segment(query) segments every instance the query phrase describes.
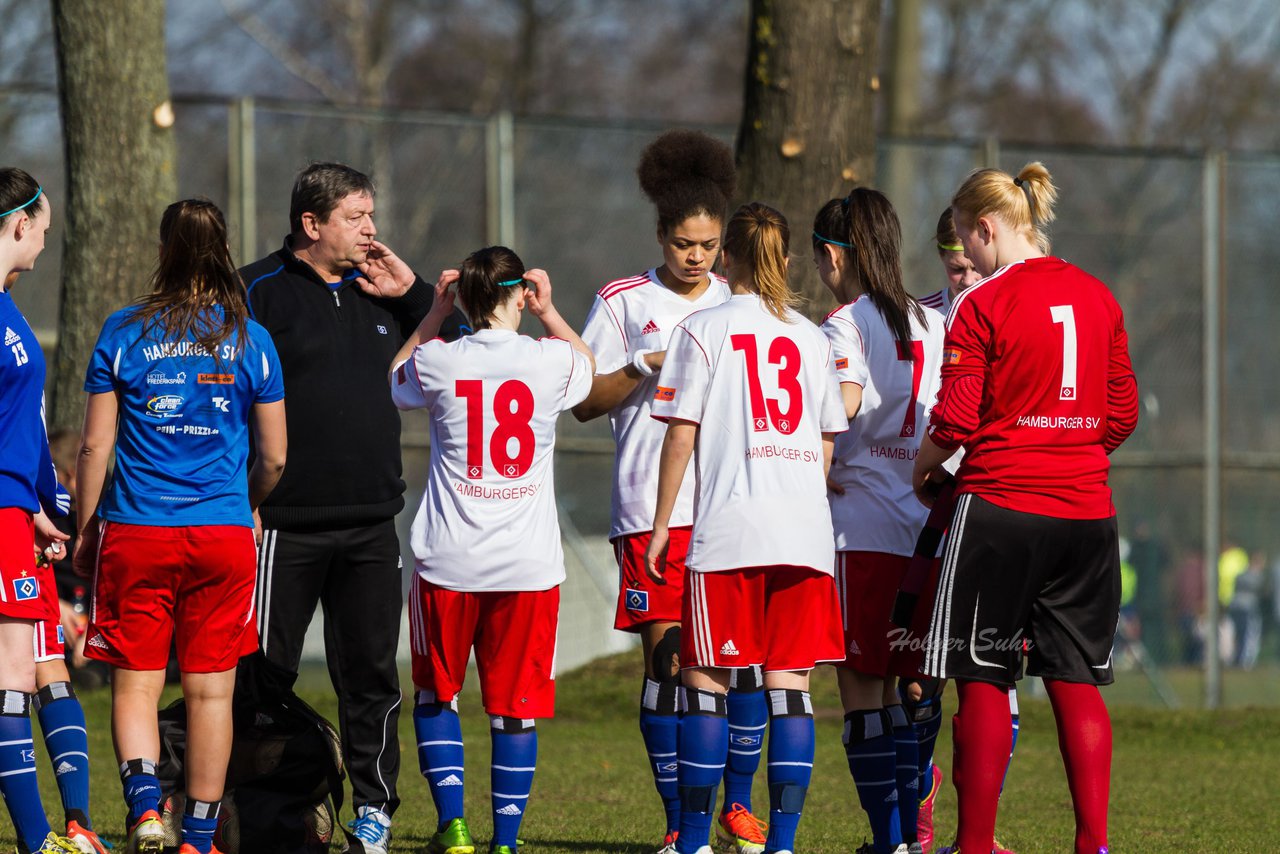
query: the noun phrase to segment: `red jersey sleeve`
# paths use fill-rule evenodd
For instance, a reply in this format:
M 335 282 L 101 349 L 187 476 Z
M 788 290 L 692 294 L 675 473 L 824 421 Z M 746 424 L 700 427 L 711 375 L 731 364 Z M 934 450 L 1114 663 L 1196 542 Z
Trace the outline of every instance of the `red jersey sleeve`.
M 992 330 L 990 324 L 971 300 L 964 300 L 955 306 L 949 319 L 942 353 L 941 382 L 937 400 L 931 412 L 928 433 L 937 446 L 946 450 L 952 450 L 962 445 L 979 426 L 979 415 L 984 389 Z
M 1110 454 L 1128 438 L 1136 428 L 1139 410 L 1136 377 L 1133 370 L 1128 349 L 1127 333 L 1121 316 L 1117 321 L 1108 368 L 1107 409 L 1105 434 L 1103 444 L 1106 453 Z

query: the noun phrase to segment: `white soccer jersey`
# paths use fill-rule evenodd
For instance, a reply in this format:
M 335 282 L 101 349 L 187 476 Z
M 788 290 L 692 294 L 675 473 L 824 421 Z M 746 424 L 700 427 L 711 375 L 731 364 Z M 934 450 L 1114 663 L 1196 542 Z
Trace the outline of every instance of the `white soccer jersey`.
M 934 309 L 941 313 L 945 317 L 949 312 L 952 302 L 952 297 L 949 285 L 943 288 L 939 291 L 920 298 L 919 302 L 926 307 Z
M 821 327 L 832 344 L 839 381 L 862 386 L 862 404 L 848 431 L 838 438 L 830 477 L 845 489 L 844 495 L 829 495 L 837 549 L 911 555 L 929 512 L 914 495 L 911 480 L 914 462 L 939 386 L 945 319 L 935 309 L 924 308 L 927 327 L 910 315 L 912 360 L 908 360 L 888 324 L 868 296 L 864 295 L 831 313 Z
M 687 561 L 688 569 L 703 572 L 777 565 L 809 567 L 832 575 L 834 551 L 831 521 L 825 495 L 822 435 L 847 429 L 830 346 L 816 326 L 793 311 L 786 322 L 771 314 L 756 295 L 733 295 L 725 304 L 690 315 L 678 328 L 671 342 L 655 394 L 653 417 L 682 419 L 700 424 L 695 457 L 697 479 L 693 528 Z
M 597 374 L 611 373 L 631 362 L 637 350 L 666 350 L 674 327 L 694 311 L 718 305 L 730 297 L 725 280 L 713 274 L 707 290 L 692 302 L 664 287 L 653 268 L 645 274 L 612 282 L 599 291 L 581 335 L 595 356 Z M 657 383 L 657 376 L 643 379 L 627 398 L 608 413 L 616 446 L 612 494 L 610 538 L 652 529 L 656 503 L 658 462 L 665 428 L 649 416 Z M 693 524 L 693 472 L 689 469 L 670 522 L 673 527 Z
M 553 588 L 566 578 L 554 492 L 553 459 L 557 416 L 586 398 L 591 386 L 591 361 L 560 338 L 533 339 L 509 330 L 484 330 L 450 343 L 437 339 L 414 348 L 411 358 L 396 369 L 392 385 L 393 400 L 400 409 L 429 408 L 431 452 L 426 490 L 410 532 L 417 572 L 429 582 L 448 589 L 466 591 L 532 591 Z

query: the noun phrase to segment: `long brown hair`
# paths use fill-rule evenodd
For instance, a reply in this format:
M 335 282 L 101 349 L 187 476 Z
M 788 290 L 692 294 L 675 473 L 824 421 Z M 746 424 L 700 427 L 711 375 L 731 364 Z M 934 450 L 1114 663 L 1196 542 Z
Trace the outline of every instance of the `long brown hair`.
M 168 340 L 180 341 L 190 337 L 221 362 L 219 347 L 233 336 L 243 352 L 248 311 L 246 288 L 230 256 L 225 219 L 219 208 L 208 199 L 198 198 L 174 202 L 164 212 L 160 228 L 160 245 L 158 265 L 151 278 L 152 292 L 138 301 L 134 319 L 142 324 L 144 338 L 157 333 Z M 214 309 L 221 306 L 221 315 Z
M 460 275 L 457 292 L 474 330 L 491 329 L 490 318 L 500 305 L 504 304 L 523 287 L 523 276 L 526 271 L 524 264 L 515 252 L 505 246 L 491 246 L 477 250 L 469 255 L 459 267 Z
M 741 206 L 734 212 L 726 227 L 723 246 L 735 265 L 744 265 L 750 269 L 753 285 L 768 310 L 779 319 L 787 320 L 787 311 L 801 302 L 801 297 L 789 287 L 787 276 L 787 262 L 789 242 L 789 227 L 785 218 L 779 211 L 760 202 L 752 202 Z
M 845 199 L 833 199 L 826 203 L 815 218 L 815 242 L 835 242 L 819 236 L 839 236 L 836 245 L 848 261 L 843 267 L 844 275 L 853 278 L 861 291 L 865 292 L 892 331 L 902 350 L 910 358 L 911 316 L 927 328 L 927 321 L 921 305 L 906 292 L 903 282 L 900 252 L 901 230 L 897 214 L 886 196 L 875 189 L 854 188 Z

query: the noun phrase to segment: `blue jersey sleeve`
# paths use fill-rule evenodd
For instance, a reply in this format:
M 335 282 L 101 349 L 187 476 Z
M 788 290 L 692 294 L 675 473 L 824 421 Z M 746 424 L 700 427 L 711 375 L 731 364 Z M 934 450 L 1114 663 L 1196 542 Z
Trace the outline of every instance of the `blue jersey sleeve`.
M 106 320 L 90 357 L 85 379 L 84 390 L 89 393 L 102 393 L 114 391 L 119 387 L 118 366 L 122 350 L 126 343 L 119 338 L 118 332 L 124 312 L 116 312 Z
M 249 321 L 249 335 L 255 346 L 257 364 L 254 366 L 257 391 L 254 403 L 275 402 L 284 399 L 284 388 L 281 364 L 273 342 L 265 328 L 253 321 Z

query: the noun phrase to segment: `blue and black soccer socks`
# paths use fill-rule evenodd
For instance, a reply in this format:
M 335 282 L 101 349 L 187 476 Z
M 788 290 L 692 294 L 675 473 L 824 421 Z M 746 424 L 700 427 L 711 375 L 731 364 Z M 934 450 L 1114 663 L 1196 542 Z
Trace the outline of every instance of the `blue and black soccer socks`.
M 28 850 L 37 851 L 51 830 L 42 805 L 37 780 L 32 728 L 29 715 L 30 696 L 22 691 L 4 690 L 0 692 L 0 792 L 5 802 L 18 839 Z
M 679 685 L 675 682 L 661 682 L 645 677 L 642 693 L 639 724 L 657 791 L 662 800 L 666 816 L 667 834 L 679 829 L 680 803 L 677 760 L 680 718 L 679 713 Z
M 53 682 L 38 691 L 34 701 L 45 745 L 52 765 L 67 821 L 74 821 L 86 829 L 91 829 L 89 814 L 89 762 L 86 726 L 84 713 L 70 682 Z
M 147 759 L 137 758 L 121 763 L 120 770 L 125 801 L 128 808 L 127 827 L 132 827 L 144 813 L 150 810 L 160 811 L 163 794 L 156 773 L 156 762 Z
M 456 700 L 446 703 L 437 702 L 433 692 L 419 690 L 413 716 L 420 770 L 428 782 L 432 798 L 438 814 L 438 830 L 444 828 L 452 819 L 464 817 L 464 750 Z
M 873 844 L 877 852 L 891 852 L 903 841 L 898 806 L 897 773 L 898 754 L 888 711 L 881 709 L 856 710 L 846 714 L 843 740 L 850 770 L 856 786 L 861 804 L 868 817 L 873 836 Z
M 678 770 L 681 811 L 676 850 L 682 854 L 693 854 L 709 841 L 717 789 L 725 769 L 729 735 L 726 698 L 724 694 L 682 687 L 680 691 L 683 716 L 680 725 Z
M 811 778 L 815 751 L 815 733 L 811 698 L 807 691 L 788 689 L 768 689 L 766 696 L 769 719 L 769 738 L 767 774 L 770 796 L 770 821 L 766 846 L 767 851 L 794 850 L 797 830 Z
M 903 696 L 903 704 L 911 719 L 917 741 L 919 774 L 918 781 L 918 797 L 922 802 L 931 793 L 933 782 L 932 768 L 935 744 L 942 724 L 941 693 L 938 692 L 915 703 L 909 701 Z M 904 696 L 900 687 L 899 694 Z
M 209 854 L 213 849 L 214 834 L 217 828 L 221 802 L 212 803 L 191 799 L 187 801 L 182 820 L 182 843 L 190 845 L 201 854 Z
M 491 716 L 492 756 L 491 761 L 491 796 L 494 830 L 491 847 L 506 846 L 514 851 L 517 847 L 517 836 L 528 802 L 536 768 L 538 744 L 534 720 L 495 716 Z
M 910 843 L 917 841 L 917 822 L 920 798 L 918 755 L 918 744 L 915 732 L 902 705 L 896 704 L 885 708 L 889 715 L 896 752 L 896 782 L 898 794 L 898 808 L 900 828 L 903 842 Z
M 729 731 L 729 749 L 724 777 L 724 796 L 721 808 L 722 813 L 728 812 L 736 803 L 751 812 L 752 806 L 752 786 L 760 761 L 765 731 L 768 724 L 768 706 L 763 685 L 763 674 L 757 666 L 732 670 L 730 691 L 727 697 L 727 712 Z

